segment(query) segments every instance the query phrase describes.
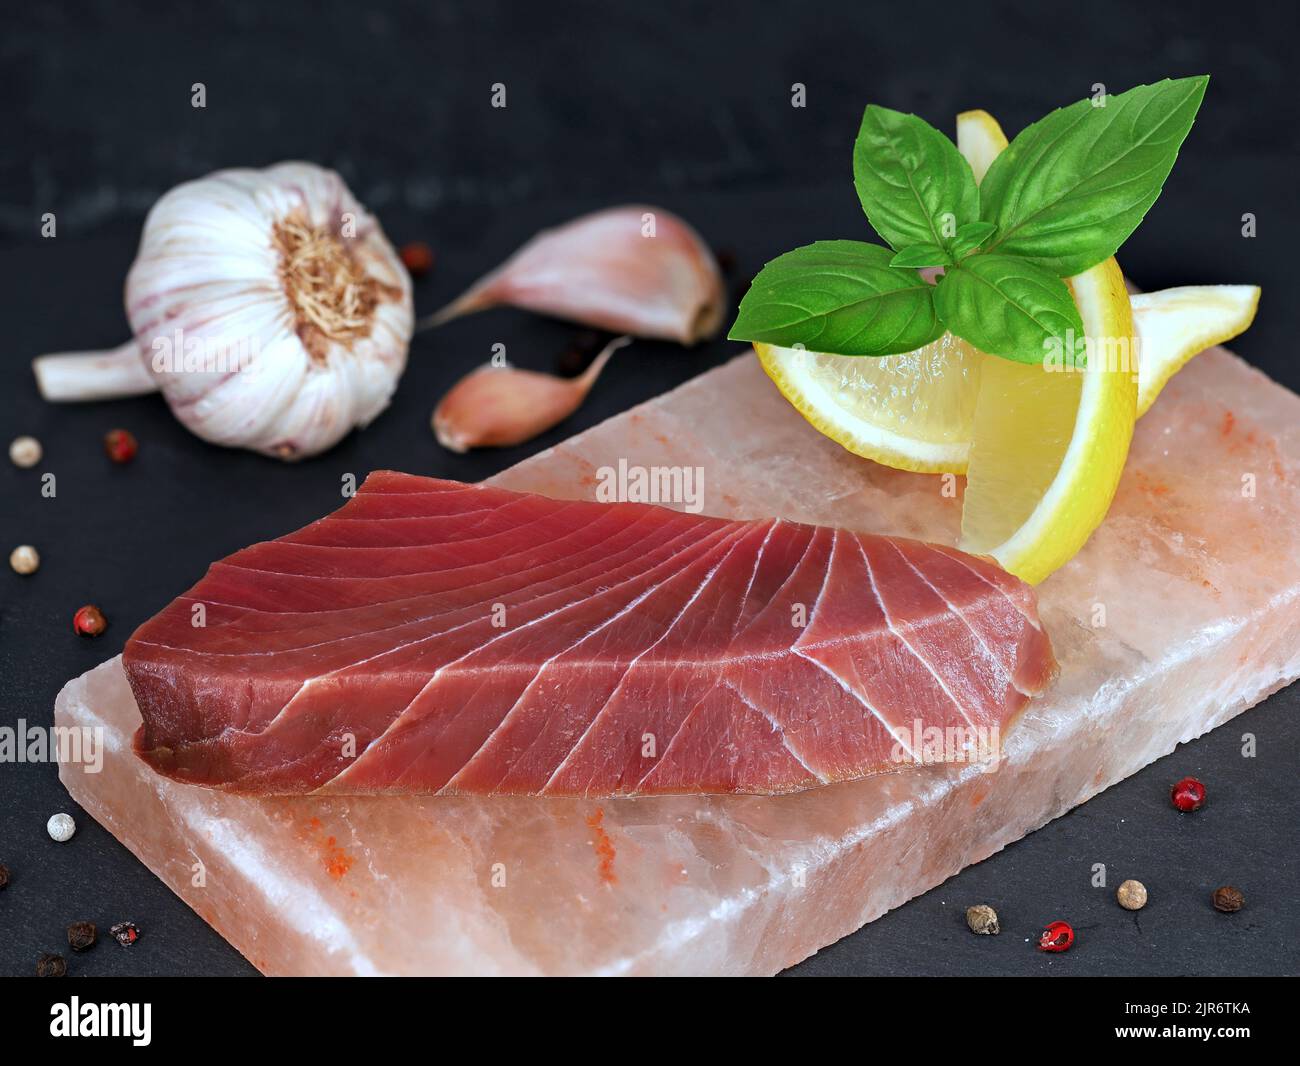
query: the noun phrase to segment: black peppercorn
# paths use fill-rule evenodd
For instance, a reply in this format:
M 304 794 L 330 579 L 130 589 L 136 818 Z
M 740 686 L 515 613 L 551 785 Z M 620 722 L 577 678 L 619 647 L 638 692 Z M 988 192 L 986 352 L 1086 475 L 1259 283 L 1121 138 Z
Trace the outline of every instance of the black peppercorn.
M 61 955 L 47 953 L 40 956 L 37 962 L 36 973 L 38 977 L 61 977 L 66 976 L 67 968 L 65 961 Z
M 97 931 L 95 923 L 87 921 L 78 921 L 69 925 L 67 931 L 68 942 L 72 950 L 76 952 L 81 952 L 89 949 L 96 943 Z
M 1212 895 L 1212 903 L 1216 910 L 1226 913 L 1233 913 L 1239 911 L 1244 905 L 1244 894 L 1234 886 L 1223 886 L 1215 890 Z
M 557 359 L 557 371 L 564 377 L 576 377 L 587 368 L 613 335 L 591 330 L 583 330 L 576 334 L 568 346 Z

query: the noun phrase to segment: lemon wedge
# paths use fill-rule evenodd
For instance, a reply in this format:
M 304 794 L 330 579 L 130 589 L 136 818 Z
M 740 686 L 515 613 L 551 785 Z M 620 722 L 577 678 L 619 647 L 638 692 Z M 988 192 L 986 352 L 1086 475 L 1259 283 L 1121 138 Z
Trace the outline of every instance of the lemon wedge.
M 1136 418 L 1137 380 L 1128 361 L 1099 357 L 1112 350 L 1124 355 L 1136 347 L 1130 301 L 1121 271 L 1113 257 L 1068 281 L 1089 341 L 1087 367 L 1084 371 L 1056 369 L 983 356 L 971 440 L 959 546 L 972 553 L 991 556 L 1010 572 L 1033 584 L 1042 580 L 1074 556 L 1104 518 L 1122 474 Z M 979 179 L 1008 142 L 998 123 L 984 111 L 972 111 L 958 116 L 958 143 Z
M 1258 286 L 1189 286 L 1133 295 L 1131 299 L 1135 327 L 1139 343 L 1138 417 L 1147 412 L 1171 377 L 1198 353 L 1236 337 L 1250 326 L 1256 314 L 1260 295 Z
M 1105 517 L 1122 474 L 1136 418 L 1137 382 L 1128 368 L 1091 356 L 1085 371 L 1057 371 L 985 356 L 974 421 L 959 546 L 967 552 L 991 556 L 1010 572 L 1033 584 L 1042 580 L 1074 556 Z M 1133 322 L 1123 276 L 1113 257 L 1069 281 L 1089 339 L 1132 338 Z

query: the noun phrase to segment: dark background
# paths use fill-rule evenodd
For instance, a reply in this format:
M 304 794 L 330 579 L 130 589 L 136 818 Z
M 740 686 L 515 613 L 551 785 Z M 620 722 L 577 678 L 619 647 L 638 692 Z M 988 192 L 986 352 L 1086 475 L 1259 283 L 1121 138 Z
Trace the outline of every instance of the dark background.
M 220 167 L 303 158 L 338 169 L 396 242 L 426 239 L 439 254 L 434 272 L 416 285 L 417 313 L 437 308 L 541 227 L 599 206 L 642 199 L 678 211 L 736 259 L 738 285 L 772 255 L 818 238 L 867 236 L 850 178 L 851 143 L 867 101 L 916 112 L 949 132 L 957 110 L 986 107 L 1010 132 L 1103 83 L 1113 92 L 1167 76 L 1210 72 L 1208 97 L 1165 193 L 1119 258 L 1140 286 L 1261 282 L 1266 289 L 1257 323 L 1233 347 L 1279 380 L 1300 389 L 1291 272 L 1296 234 L 1296 18 L 1293 4 L 940 4 L 644 5 L 469 4 L 168 4 L 5 5 L 0 42 L 0 290 L 11 332 L 0 349 L 0 437 L 34 433 L 47 453 L 37 471 L 0 463 L 0 547 L 35 543 L 44 563 L 33 578 L 0 571 L 0 724 L 47 722 L 63 682 L 119 651 L 132 630 L 227 552 L 293 528 L 338 505 L 340 476 L 386 466 L 468 480 L 481 478 L 719 363 L 742 347 L 720 340 L 691 351 L 643 341 L 620 353 L 576 417 L 527 447 L 455 458 L 434 443 L 427 420 L 437 397 L 502 341 L 516 364 L 554 370 L 575 328 L 511 311 L 490 312 L 418 336 L 392 409 L 324 456 L 295 466 L 206 446 L 175 423 L 159 397 L 61 408 L 40 401 L 27 364 L 39 352 L 113 346 L 128 336 L 120 295 L 147 207 L 170 186 Z M 1295 687 L 800 965 L 802 974 L 1232 974 L 1300 972 L 1297 873 L 1300 696 Z M 129 951 L 107 942 L 71 962 L 73 974 L 250 974 L 253 968 L 65 796 L 53 766 L 0 765 L 0 856 L 13 881 L 0 895 L 0 973 L 30 974 L 40 951 L 66 949 L 66 923 L 136 920 L 145 936 Z M 1169 784 L 1189 772 L 1208 782 L 1210 805 L 1187 818 L 1168 805 Z M 1074 922 L 1080 941 L 1067 956 L 1041 955 L 1027 940 L 1058 916 Z M 127 469 L 106 462 L 99 438 L 117 425 L 140 437 L 140 458 Z M 70 615 L 83 602 L 97 602 L 111 619 L 108 634 L 92 643 L 71 634 Z M 1000 938 L 970 937 L 961 920 L 966 905 L 993 902 L 1004 919 Z M 1136 916 L 1115 907 L 1113 889 L 1126 876 L 1146 882 L 1152 902 Z M 1209 890 L 1228 881 L 1244 888 L 1247 909 L 1227 918 L 1208 907 Z M 54 845 L 43 826 L 58 809 L 79 817 L 73 842 Z M 58 475 L 57 499 L 39 498 L 39 471 Z M 40 215 L 57 213 L 58 239 L 39 238 Z M 491 83 L 506 83 L 509 107 L 489 108 Z M 1241 734 L 1257 734 L 1259 757 L 1241 758 Z M 189 106 L 193 82 L 207 84 L 207 109 Z M 807 108 L 790 107 L 791 83 L 807 85 Z M 1108 888 L 1090 887 L 1093 863 L 1108 866 Z M 1244 212 L 1257 215 L 1258 237 L 1240 236 Z

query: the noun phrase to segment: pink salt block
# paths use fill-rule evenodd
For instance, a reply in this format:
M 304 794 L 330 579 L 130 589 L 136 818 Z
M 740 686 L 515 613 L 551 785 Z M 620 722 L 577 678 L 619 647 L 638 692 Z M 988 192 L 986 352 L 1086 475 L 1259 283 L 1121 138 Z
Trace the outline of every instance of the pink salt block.
M 790 965 L 1037 828 L 1187 741 L 1228 720 L 1300 674 L 1300 399 L 1218 348 L 1180 372 L 1138 427 L 1128 467 L 1108 519 L 1079 556 L 1040 586 L 1040 610 L 1062 665 L 1059 681 L 1002 740 L 1000 763 L 919 768 L 779 797 L 667 797 L 599 802 L 526 798 L 350 797 L 252 799 L 174 783 L 154 773 L 129 750 L 139 716 L 117 658 L 66 685 L 55 708 L 58 725 L 102 726 L 108 748 L 100 774 L 66 763 L 59 772 L 72 795 L 261 970 L 269 974 L 770 974 Z M 562 496 L 591 498 L 620 465 L 702 469 L 704 511 L 728 517 L 772 516 L 954 543 L 960 503 L 942 494 L 942 479 L 898 472 L 855 458 L 806 426 L 747 355 L 501 474 L 498 484 Z

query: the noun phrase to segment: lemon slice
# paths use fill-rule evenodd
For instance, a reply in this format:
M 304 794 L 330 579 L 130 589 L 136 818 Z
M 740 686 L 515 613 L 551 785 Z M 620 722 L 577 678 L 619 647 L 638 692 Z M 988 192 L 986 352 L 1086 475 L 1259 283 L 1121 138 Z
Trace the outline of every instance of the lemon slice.
M 970 448 L 981 365 L 987 357 L 962 340 L 948 334 L 917 351 L 884 357 L 845 357 L 755 343 L 754 348 L 763 367 L 783 394 L 816 429 L 856 454 L 899 469 L 928 473 L 965 473 Z
M 1198 353 L 1236 337 L 1251 325 L 1258 307 L 1260 289 L 1255 286 L 1187 286 L 1131 296 L 1135 328 L 1139 343 L 1138 416 L 1146 413 L 1171 377 Z
M 913 352 L 878 358 L 837 356 L 754 343 L 761 365 L 782 393 L 814 427 L 856 454 L 895 468 L 924 473 L 966 473 L 981 371 L 988 358 L 966 342 L 947 333 L 933 343 Z M 977 184 L 1008 141 L 997 122 L 986 111 L 966 111 L 957 117 L 957 146 L 972 168 Z

